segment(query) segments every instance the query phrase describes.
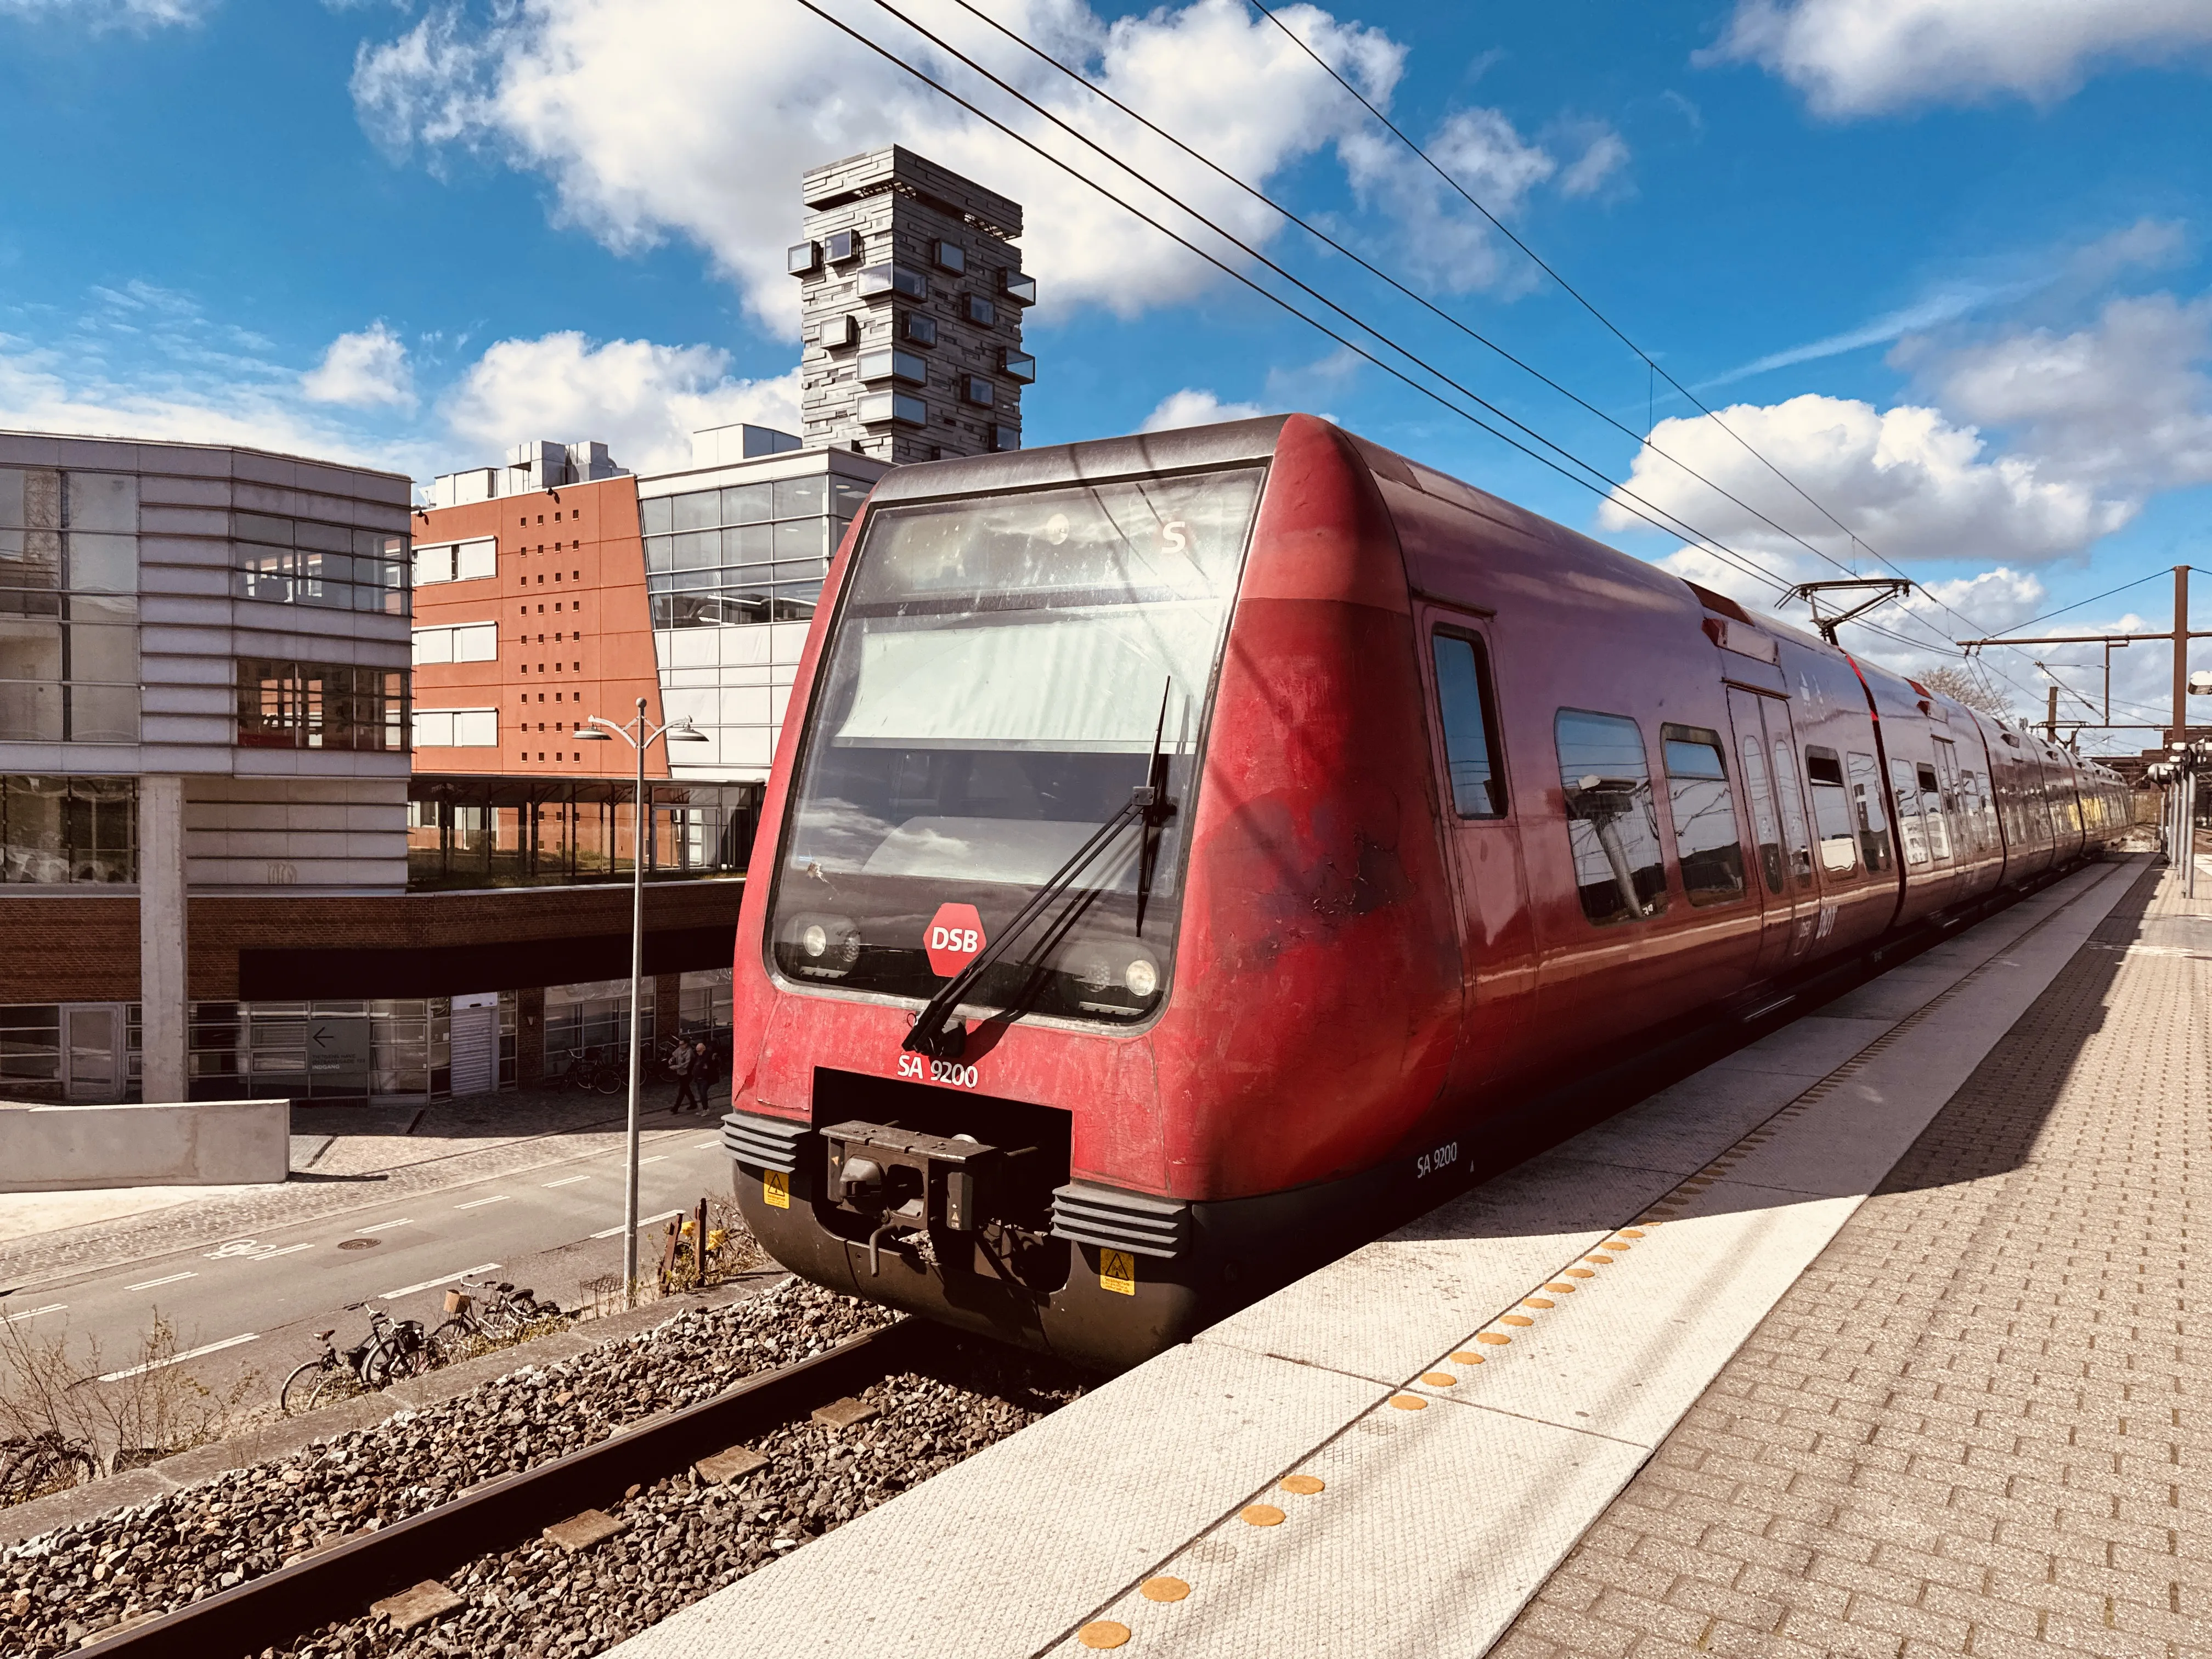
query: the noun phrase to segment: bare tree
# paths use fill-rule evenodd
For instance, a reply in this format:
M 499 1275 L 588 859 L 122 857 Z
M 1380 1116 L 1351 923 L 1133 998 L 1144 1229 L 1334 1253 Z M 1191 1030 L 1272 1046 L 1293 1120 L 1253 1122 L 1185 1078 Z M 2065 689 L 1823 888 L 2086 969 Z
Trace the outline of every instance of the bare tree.
M 1974 710 L 1992 714 L 2010 716 L 2013 713 L 2008 701 L 1962 668 L 1946 664 L 1916 676 L 1919 684 Z
M 81 1352 L 65 1330 L 46 1338 L 33 1336 L 24 1324 L 0 1324 L 0 1437 L 28 1437 L 49 1431 L 91 1446 L 105 1468 L 112 1460 L 125 1467 L 207 1443 L 219 1437 L 260 1378 L 252 1370 L 219 1394 L 176 1364 L 180 1350 L 175 1328 L 155 1310 L 148 1329 L 125 1363 L 109 1370 L 96 1338 L 86 1337 Z

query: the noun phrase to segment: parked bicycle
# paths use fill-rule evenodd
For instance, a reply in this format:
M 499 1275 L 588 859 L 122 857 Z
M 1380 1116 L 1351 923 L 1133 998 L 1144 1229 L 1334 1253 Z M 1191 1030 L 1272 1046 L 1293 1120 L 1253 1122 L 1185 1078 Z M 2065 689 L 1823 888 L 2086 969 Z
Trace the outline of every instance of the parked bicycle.
M 463 1279 L 459 1287 L 447 1292 L 446 1307 L 451 1317 L 431 1332 L 428 1340 L 434 1363 L 443 1365 L 517 1338 L 529 1325 L 558 1316 L 558 1307 L 536 1298 L 533 1291 L 506 1282 Z
M 576 1089 L 580 1091 L 611 1095 L 622 1092 L 627 1085 L 627 1066 L 605 1060 L 596 1046 L 572 1056 L 568 1066 L 558 1080 L 557 1086 Z
M 361 1343 L 342 1352 L 334 1346 L 335 1329 L 315 1333 L 324 1352 L 299 1367 L 286 1380 L 280 1392 L 280 1406 L 285 1415 L 295 1415 L 359 1393 L 383 1388 L 394 1380 L 428 1370 L 434 1364 L 422 1321 L 392 1319 L 381 1309 L 368 1310 L 369 1332 Z M 357 1310 L 367 1304 L 349 1304 L 348 1311 Z
M 97 1480 L 101 1473 L 97 1458 L 88 1443 L 49 1429 L 33 1435 L 0 1441 L 0 1504 L 12 1504 Z

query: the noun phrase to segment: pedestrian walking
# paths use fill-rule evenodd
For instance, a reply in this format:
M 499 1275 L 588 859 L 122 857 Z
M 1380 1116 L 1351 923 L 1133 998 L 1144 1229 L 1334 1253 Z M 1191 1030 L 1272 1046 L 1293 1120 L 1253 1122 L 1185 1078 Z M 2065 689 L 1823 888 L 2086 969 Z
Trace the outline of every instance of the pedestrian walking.
M 689 1075 L 701 1115 L 710 1115 L 712 1108 L 710 1096 L 718 1074 L 717 1055 L 708 1043 L 702 1040 L 695 1044 Z
M 681 1115 L 689 1109 L 690 1103 L 696 1102 L 704 1110 L 703 1094 L 695 1093 L 695 1075 L 696 1053 L 691 1046 L 679 1043 L 670 1058 L 669 1066 L 678 1079 L 678 1091 L 671 1110 L 675 1114 Z

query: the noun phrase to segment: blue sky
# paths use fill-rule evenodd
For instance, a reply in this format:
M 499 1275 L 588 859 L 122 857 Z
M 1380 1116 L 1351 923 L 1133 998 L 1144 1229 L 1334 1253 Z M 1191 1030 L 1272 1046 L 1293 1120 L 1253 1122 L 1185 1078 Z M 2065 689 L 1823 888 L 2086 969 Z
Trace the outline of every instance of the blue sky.
M 1759 571 L 1798 580 L 1893 560 L 1934 592 L 1887 624 L 1931 649 L 1862 635 L 1857 646 L 1910 667 L 1942 661 L 1938 638 L 2003 629 L 2178 562 L 2212 562 L 2210 1 L 2084 0 L 2025 12 L 2002 0 L 1718 0 L 1663 9 L 1597 0 L 1575 7 L 1290 6 L 1280 15 L 1668 371 L 1726 416 L 1705 422 L 1240 0 L 1135 9 L 1094 0 L 976 1 L 1617 422 L 1567 403 L 1116 118 L 950 0 L 890 0 L 1505 413 L 1636 493 L 1606 504 L 1132 223 L 1076 179 L 969 119 L 789 0 L 574 0 L 471 9 L 176 0 L 0 0 L 0 138 L 12 157 L 0 211 L 0 426 L 229 439 L 431 472 L 485 461 L 522 436 L 602 437 L 632 466 L 676 461 L 692 425 L 789 416 L 793 313 L 780 249 L 794 236 L 801 167 L 896 139 L 1026 202 L 1025 261 L 1043 290 L 1028 332 L 1042 374 L 1024 404 L 1028 442 L 1073 440 L 1240 408 L 1304 408 L 1771 608 Z M 1212 236 L 927 46 L 874 0 L 817 0 L 1210 246 Z M 2152 580 L 2046 625 L 2082 630 L 2166 620 L 2169 583 Z M 2088 690 L 2094 651 L 1992 655 L 2019 707 L 2040 708 L 2039 657 Z M 2166 653 L 2136 648 L 2115 672 L 2121 696 L 2159 708 Z M 1703 549 L 1644 525 L 1640 510 L 1692 526 Z

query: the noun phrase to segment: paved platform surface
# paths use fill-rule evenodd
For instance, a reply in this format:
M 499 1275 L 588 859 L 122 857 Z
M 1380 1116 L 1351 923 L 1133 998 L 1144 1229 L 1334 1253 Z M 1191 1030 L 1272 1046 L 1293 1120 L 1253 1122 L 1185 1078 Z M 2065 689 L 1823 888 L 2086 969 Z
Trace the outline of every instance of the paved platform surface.
M 1663 1655 L 2093 1655 L 2106 1659 L 2176 1659 L 2212 1653 L 2212 1332 L 2203 1315 L 2212 1196 L 2207 963 L 2212 963 L 2212 900 L 2180 901 L 2175 879 L 2150 869 L 1768 1316 L 1495 1648 L 1501 1659 L 1611 1659 Z
M 1848 1598 L 1871 1588 L 1813 1576 L 1814 1549 L 1790 1529 L 1838 1525 L 1839 1511 L 1786 1502 L 1792 1480 L 1868 1479 L 1866 1509 L 1903 1549 L 1935 1542 L 1929 1521 L 1874 1474 L 1909 1469 L 1918 1449 L 1863 1435 L 1820 1460 L 1820 1428 L 1792 1417 L 1798 1376 L 1767 1346 L 1784 1320 L 1798 1347 L 1887 1354 L 1902 1371 L 1972 1343 L 1984 1394 L 2035 1399 L 2061 1438 L 2084 1381 L 2101 1366 L 2125 1390 L 2135 1344 L 2159 1347 L 2164 1382 L 2084 1428 L 2102 1438 L 2069 1454 L 2114 1472 L 2084 1486 L 2115 1516 L 2160 1504 L 2177 1562 L 2192 1504 L 2172 1374 L 2198 1358 L 2178 1328 L 2179 1212 L 2160 1210 L 2159 1170 L 2182 1167 L 2202 1104 L 2114 1116 L 2111 1100 L 2202 1099 L 2202 1067 L 2144 1075 L 2134 1045 L 2114 1047 L 2096 1148 L 2135 1164 L 2112 1191 L 2063 1157 L 2005 1237 L 1975 1231 L 1984 1187 L 2012 1177 L 2099 1021 L 2196 1030 L 2194 1012 L 2124 980 L 2141 962 L 2195 970 L 2195 916 L 2139 918 L 2141 860 L 2094 866 L 1271 1297 L 954 1469 L 623 1645 L 623 1659 L 818 1654 L 1073 1656 L 1108 1647 L 1173 1655 L 1480 1655 L 1504 1641 L 1528 1654 L 1696 1651 L 1856 1652 L 1883 1627 L 1850 1622 Z M 2063 1456 L 1984 1481 L 1972 1426 L 1959 1430 L 1948 1501 L 1998 1539 L 2007 1525 L 2042 1529 L 2011 1565 L 2063 1583 L 2065 1509 L 2025 1483 L 2065 1484 Z M 2041 1400 L 2037 1343 L 2065 1349 L 2075 1395 Z M 2030 1285 L 2086 1303 L 2027 1330 L 2017 1306 Z M 1761 1571 L 1800 1586 L 1809 1634 L 1789 1634 L 1790 1603 L 1742 1581 Z M 1868 1401 L 1838 1386 L 1814 1413 L 1859 1429 Z M 1829 1267 L 1844 1236 L 1877 1237 L 1875 1256 L 1846 1273 Z M 1952 1109 L 1986 1096 L 2010 1116 L 1960 1128 Z M 1826 1557 L 1844 1577 L 1879 1573 L 1871 1546 Z M 1973 1255 L 1970 1291 L 1942 1303 L 1963 1251 Z M 2131 1632 L 2117 1613 L 2098 1618 L 2117 1655 Z M 2152 1549 L 2151 1520 L 2130 1513 L 2131 1549 Z M 1802 1473 L 1759 1462 L 1787 1451 L 1808 1460 Z M 1923 1407 L 1909 1434 L 1954 1419 Z M 2078 1240 L 2072 1266 L 2038 1252 Z M 2166 1305 L 2131 1316 L 2121 1291 Z M 1893 1211 L 1891 1193 L 1923 1202 L 1924 1214 Z M 1917 1652 L 1902 1628 L 1882 1653 Z M 1686 1441 L 1734 1437 L 1729 1455 Z M 2075 1285 L 2093 1249 L 2094 1287 Z

